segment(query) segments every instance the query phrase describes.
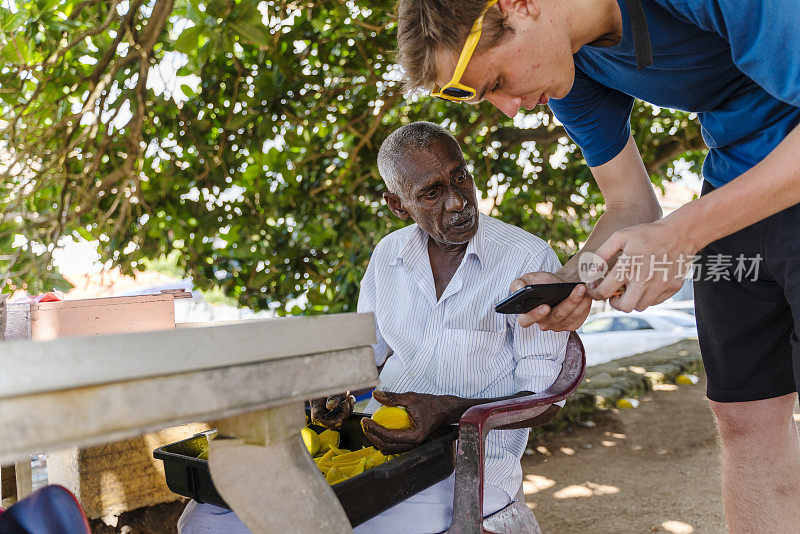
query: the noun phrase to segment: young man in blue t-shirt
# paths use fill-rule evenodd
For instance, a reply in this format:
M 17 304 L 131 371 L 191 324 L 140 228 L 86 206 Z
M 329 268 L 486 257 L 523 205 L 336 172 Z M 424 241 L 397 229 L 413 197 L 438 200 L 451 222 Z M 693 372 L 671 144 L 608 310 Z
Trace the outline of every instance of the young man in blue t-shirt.
M 577 279 L 580 258 L 619 259 L 602 281 L 577 287 L 569 299 L 552 309 L 542 306 L 520 317 L 520 323 L 555 330 L 574 330 L 585 320 L 592 299 L 610 298 L 613 306 L 623 311 L 642 310 L 673 295 L 681 285 L 681 268 L 696 254 L 712 276 L 700 269 L 694 286 L 701 347 L 708 376 L 708 394 L 722 440 L 722 482 L 727 519 L 731 532 L 796 532 L 800 521 L 800 441 L 792 416 L 800 380 L 800 91 L 800 3 L 795 0 L 694 0 L 399 0 L 398 55 L 409 88 L 425 88 L 448 100 L 472 103 L 488 100 L 511 118 L 521 109 L 547 103 L 580 148 L 606 200 L 606 209 L 581 251 L 556 274 L 530 272 L 512 285 Z M 630 133 L 629 116 L 635 97 L 660 106 L 697 112 L 709 151 L 703 167 L 703 196 L 663 218 L 640 155 Z

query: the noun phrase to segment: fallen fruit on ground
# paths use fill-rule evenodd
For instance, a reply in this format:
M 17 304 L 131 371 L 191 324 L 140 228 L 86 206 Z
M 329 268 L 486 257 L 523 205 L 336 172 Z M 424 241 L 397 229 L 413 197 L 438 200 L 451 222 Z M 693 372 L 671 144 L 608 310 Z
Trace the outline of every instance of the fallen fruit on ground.
M 399 407 L 383 406 L 375 411 L 371 417 L 372 420 L 388 429 L 397 430 L 404 430 L 412 427 L 413 423 L 408 413 L 405 408 Z
M 676 384 L 683 385 L 696 385 L 699 381 L 699 377 L 696 375 L 687 373 L 683 373 L 678 375 L 675 380 Z
M 616 407 L 620 409 L 633 409 L 639 407 L 639 400 L 632 398 L 621 398 L 616 401 Z

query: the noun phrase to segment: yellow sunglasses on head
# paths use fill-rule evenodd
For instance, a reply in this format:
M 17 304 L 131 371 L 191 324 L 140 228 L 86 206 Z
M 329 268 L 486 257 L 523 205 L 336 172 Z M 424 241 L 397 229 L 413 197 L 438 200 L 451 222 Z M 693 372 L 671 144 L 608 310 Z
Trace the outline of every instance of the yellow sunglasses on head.
M 483 17 L 489 8 L 498 2 L 498 0 L 489 0 L 479 16 L 476 20 L 467 38 L 458 60 L 454 73 L 450 81 L 446 84 L 438 91 L 432 93 L 432 96 L 455 102 L 461 102 L 474 98 L 477 94 L 476 90 L 460 83 L 461 78 L 481 37 Z

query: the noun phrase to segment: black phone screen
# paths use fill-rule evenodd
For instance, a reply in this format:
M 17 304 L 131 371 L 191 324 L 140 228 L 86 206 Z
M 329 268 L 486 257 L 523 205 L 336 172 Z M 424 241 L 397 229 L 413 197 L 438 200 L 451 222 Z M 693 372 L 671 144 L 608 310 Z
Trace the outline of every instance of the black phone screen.
M 495 305 L 495 311 L 499 313 L 510 314 L 519 314 L 528 312 L 543 304 L 553 307 L 568 297 L 572 291 L 579 283 L 551 283 L 549 284 L 543 284 L 529 285 L 522 288 Z

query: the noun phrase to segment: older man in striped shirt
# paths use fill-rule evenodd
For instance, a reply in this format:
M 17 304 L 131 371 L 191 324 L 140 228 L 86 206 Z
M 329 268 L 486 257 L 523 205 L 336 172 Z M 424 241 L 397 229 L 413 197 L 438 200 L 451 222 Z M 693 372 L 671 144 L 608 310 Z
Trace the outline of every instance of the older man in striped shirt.
M 563 362 L 568 333 L 520 327 L 517 317 L 495 313 L 492 306 L 508 295 L 511 282 L 526 272 L 554 272 L 561 267 L 554 251 L 541 239 L 521 229 L 478 213 L 475 186 L 457 141 L 444 129 L 431 123 L 419 122 L 402 127 L 391 134 L 380 147 L 378 165 L 388 190 L 383 196 L 390 210 L 399 218 L 416 222 L 385 237 L 376 246 L 361 285 L 357 311 L 376 314 L 377 342 L 374 349 L 381 380 L 367 411 L 374 411 L 380 404 L 404 406 L 416 425 L 409 430 L 389 430 L 367 419 L 364 430 L 372 442 L 385 453 L 404 452 L 423 442 L 437 426 L 456 422 L 470 406 L 546 390 L 556 378 Z M 451 477 L 359 526 L 354 532 L 439 532 L 448 529 L 452 516 L 453 481 Z M 494 513 L 515 498 L 521 485 L 520 459 L 526 447 L 529 428 L 490 431 L 486 442 L 484 514 Z M 349 402 L 335 420 L 326 421 L 334 427 L 350 414 Z M 325 420 L 320 399 L 312 407 L 315 418 Z M 550 420 L 559 408 L 552 408 L 544 417 Z
M 475 405 L 543 391 L 553 383 L 562 366 L 568 333 L 520 327 L 515 316 L 500 315 L 492 306 L 506 296 L 513 280 L 525 273 L 539 272 L 541 282 L 561 280 L 547 277 L 561 267 L 553 250 L 542 240 L 518 228 L 478 213 L 475 186 L 458 143 L 445 129 L 431 123 L 419 122 L 402 127 L 391 134 L 380 147 L 378 166 L 388 190 L 383 196 L 392 212 L 403 220 L 412 219 L 417 223 L 388 235 L 377 244 L 362 282 L 357 311 L 375 313 L 377 338 L 374 348 L 381 379 L 367 412 L 373 411 L 381 404 L 405 406 L 415 425 L 409 430 L 389 430 L 368 419 L 364 420 L 366 436 L 385 454 L 402 452 L 421 444 L 438 426 L 457 422 L 466 410 Z M 452 520 L 453 476 L 415 495 L 355 528 L 355 534 L 377 533 L 386 534 L 438 533 L 447 530 Z M 515 498 L 521 485 L 521 459 L 530 431 L 524 427 L 489 432 L 485 452 L 484 516 L 501 509 Z M 232 511 L 191 501 L 177 524 L 181 534 L 243 533 L 249 531 Z M 352 412 L 352 397 L 340 397 L 340 408 L 333 413 L 326 410 L 326 398 L 311 402 L 312 418 L 331 428 L 339 427 Z M 551 420 L 558 408 L 552 407 L 530 424 L 541 424 Z

